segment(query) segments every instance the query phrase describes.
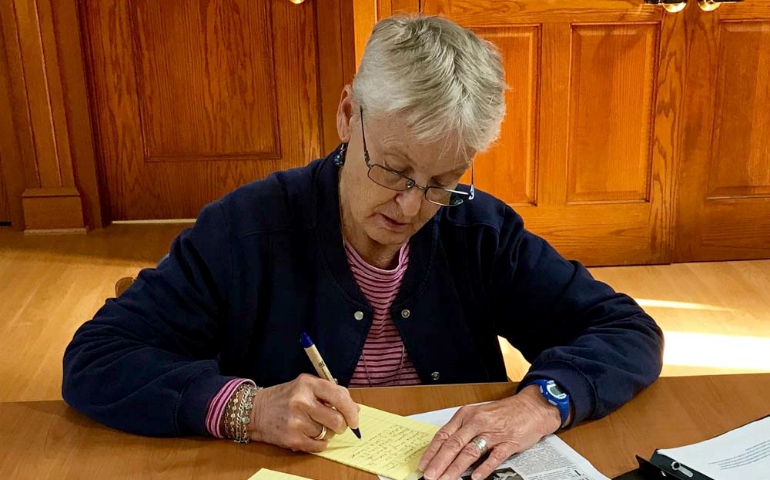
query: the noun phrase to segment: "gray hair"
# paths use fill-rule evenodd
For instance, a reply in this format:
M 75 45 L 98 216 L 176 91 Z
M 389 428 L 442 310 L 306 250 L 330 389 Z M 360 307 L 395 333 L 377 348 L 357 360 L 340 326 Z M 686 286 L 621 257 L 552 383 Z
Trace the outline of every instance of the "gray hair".
M 496 47 L 472 32 L 448 20 L 438 17 L 415 15 L 390 17 L 377 23 L 368 42 L 358 71 L 353 82 L 353 94 L 357 101 L 374 114 L 402 114 L 415 137 L 421 140 L 437 140 L 451 134 L 457 135 L 461 146 L 469 147 L 479 152 L 486 150 L 498 137 L 505 112 L 504 94 L 506 87 L 501 57 Z

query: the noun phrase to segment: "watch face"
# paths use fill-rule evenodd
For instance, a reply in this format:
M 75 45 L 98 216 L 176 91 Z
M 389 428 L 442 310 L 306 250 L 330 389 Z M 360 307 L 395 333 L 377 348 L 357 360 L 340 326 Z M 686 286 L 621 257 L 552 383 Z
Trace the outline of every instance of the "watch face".
M 547 388 L 549 393 L 555 397 L 559 399 L 564 398 L 566 397 L 566 393 L 562 391 L 559 387 L 559 386 L 554 383 L 549 383 L 548 387 Z

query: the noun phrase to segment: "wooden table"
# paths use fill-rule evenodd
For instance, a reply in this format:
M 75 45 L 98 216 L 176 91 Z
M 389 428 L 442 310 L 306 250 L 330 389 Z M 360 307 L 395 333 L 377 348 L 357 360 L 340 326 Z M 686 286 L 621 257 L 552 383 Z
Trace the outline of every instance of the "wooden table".
M 238 445 L 228 441 L 201 438 L 175 439 L 144 438 L 111 430 L 85 418 L 60 401 L 0 403 L 0 479 L 99 479 L 126 478 L 221 479 L 246 480 L 262 466 L 319 480 L 372 480 L 374 476 L 307 454 L 299 454 L 260 444 Z M 770 413 L 770 374 L 663 378 L 617 412 L 602 420 L 584 424 L 559 436 L 593 463 L 605 475 L 612 477 L 635 467 L 634 455 L 649 456 L 655 448 L 673 447 L 703 440 Z M 514 391 L 514 383 L 446 386 L 431 386 L 351 390 L 352 396 L 358 402 L 403 415 L 505 397 Z

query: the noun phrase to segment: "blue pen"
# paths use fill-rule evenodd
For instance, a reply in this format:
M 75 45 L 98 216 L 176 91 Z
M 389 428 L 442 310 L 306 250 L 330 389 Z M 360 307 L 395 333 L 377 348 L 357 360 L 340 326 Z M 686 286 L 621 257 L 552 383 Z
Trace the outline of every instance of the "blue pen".
M 302 332 L 300 338 L 300 342 L 302 346 L 316 370 L 317 373 L 320 377 L 337 384 L 336 380 L 332 375 L 313 342 L 309 336 L 304 332 Z M 351 428 L 351 429 L 357 438 L 361 439 L 361 434 L 358 428 Z

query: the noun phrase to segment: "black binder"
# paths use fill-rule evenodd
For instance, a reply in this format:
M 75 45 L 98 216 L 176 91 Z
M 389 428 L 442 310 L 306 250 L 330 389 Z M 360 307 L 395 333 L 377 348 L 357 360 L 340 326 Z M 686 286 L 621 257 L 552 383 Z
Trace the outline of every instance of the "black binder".
M 639 466 L 639 468 L 616 477 L 612 480 L 654 480 L 661 479 L 672 480 L 714 480 L 709 477 L 666 456 L 661 454 L 656 451 L 648 462 L 639 456 L 636 456 Z

